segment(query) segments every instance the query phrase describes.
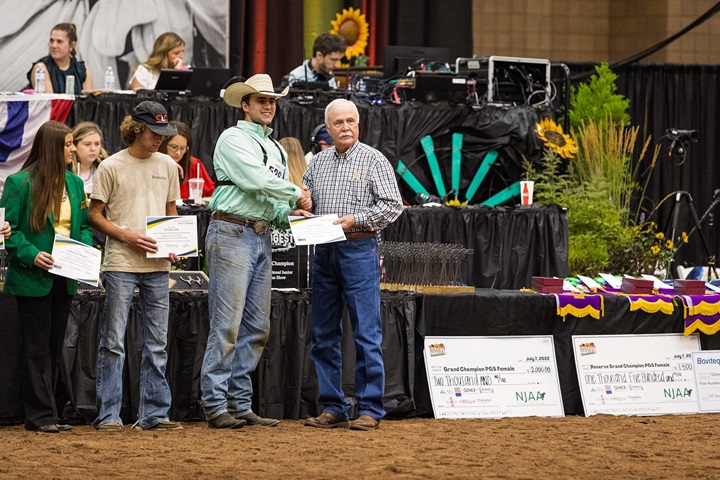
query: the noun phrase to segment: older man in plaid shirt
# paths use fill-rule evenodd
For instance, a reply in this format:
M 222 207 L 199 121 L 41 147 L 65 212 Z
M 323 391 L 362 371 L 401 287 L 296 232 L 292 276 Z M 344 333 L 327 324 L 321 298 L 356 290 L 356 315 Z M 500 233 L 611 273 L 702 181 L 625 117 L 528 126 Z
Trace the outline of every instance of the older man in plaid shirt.
M 347 100 L 339 99 L 330 103 L 325 110 L 325 122 L 336 146 L 316 154 L 302 181 L 311 190 L 314 214 L 338 214 L 340 218 L 334 223 L 342 225 L 347 241 L 316 246 L 313 269 L 312 291 L 313 339 L 312 357 L 316 367 L 321 403 L 325 409 L 320 416 L 308 419 L 304 425 L 321 428 L 349 428 L 357 430 L 375 430 L 384 416 L 383 399 L 385 378 L 381 345 L 382 331 L 380 312 L 380 267 L 376 233 L 397 219 L 402 211 L 402 202 L 391 164 L 379 151 L 358 141 L 359 117 L 356 106 Z M 359 417 L 352 422 L 348 421 L 349 404 L 344 400 L 340 344 L 342 315 L 344 304 L 348 306 L 357 353 L 355 391 L 359 404 Z

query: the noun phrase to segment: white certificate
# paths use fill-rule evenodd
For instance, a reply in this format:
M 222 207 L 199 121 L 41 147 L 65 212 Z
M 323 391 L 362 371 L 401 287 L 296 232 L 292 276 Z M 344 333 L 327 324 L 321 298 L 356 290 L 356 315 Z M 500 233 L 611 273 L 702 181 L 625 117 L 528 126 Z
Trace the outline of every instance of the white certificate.
M 147 258 L 167 258 L 170 254 L 174 254 L 180 257 L 198 257 L 197 219 L 195 215 L 181 215 L 183 216 L 146 217 L 146 235 L 156 240 L 158 250 L 155 254 L 147 253 Z
M 429 388 L 435 418 L 486 418 L 540 416 L 563 417 L 564 413 L 552 336 L 507 336 L 503 337 L 424 337 L 424 354 Z
M 700 350 L 700 343 L 698 334 L 687 336 L 680 334 L 636 334 L 632 335 L 610 335 L 572 336 L 578 379 L 586 417 L 597 414 L 630 415 L 650 415 L 699 413 L 692 359 L 692 353 Z
M 332 223 L 339 218 L 336 213 L 330 215 L 326 215 L 306 217 L 300 216 L 289 216 L 291 229 L 296 245 L 311 245 L 337 242 L 346 240 L 344 232 L 339 224 L 336 225 Z
M 54 266 L 48 271 L 50 273 L 72 279 L 98 287 L 102 252 L 98 249 L 75 240 L 56 234 L 51 255 L 54 260 Z

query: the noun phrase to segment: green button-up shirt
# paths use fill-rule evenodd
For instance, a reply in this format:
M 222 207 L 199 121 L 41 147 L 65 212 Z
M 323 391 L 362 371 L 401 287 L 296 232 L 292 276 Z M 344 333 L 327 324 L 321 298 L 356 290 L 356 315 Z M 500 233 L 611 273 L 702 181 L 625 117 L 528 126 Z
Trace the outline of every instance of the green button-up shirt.
M 232 181 L 234 186 L 219 185 L 213 193 L 209 206 L 212 210 L 232 214 L 251 220 L 267 220 L 279 228 L 289 228 L 288 219 L 292 204 L 301 197 L 302 190 L 288 181 L 289 175 L 286 167 L 282 179 L 272 173 L 263 162 L 264 156 L 260 144 L 264 148 L 268 156 L 285 165 L 287 156 L 282 147 L 270 138 L 272 129 L 268 127 L 264 132 L 261 125 L 242 120 L 236 126 L 226 129 L 220 136 L 217 142 L 213 159 L 214 168 L 218 181 Z

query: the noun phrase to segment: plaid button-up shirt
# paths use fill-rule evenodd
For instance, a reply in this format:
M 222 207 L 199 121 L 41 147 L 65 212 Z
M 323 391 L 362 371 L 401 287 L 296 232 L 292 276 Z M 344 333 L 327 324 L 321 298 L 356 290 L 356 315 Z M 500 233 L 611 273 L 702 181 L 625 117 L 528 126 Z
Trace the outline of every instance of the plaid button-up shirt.
M 355 223 L 350 231 L 376 231 L 384 228 L 398 218 L 402 212 L 402 202 L 392 166 L 381 152 L 365 144 L 356 141 L 345 153 L 338 154 L 334 147 L 321 152 L 314 156 L 303 178 L 303 184 L 308 186 L 312 193 L 313 211 L 316 215 L 336 214 L 340 217 L 353 214 Z

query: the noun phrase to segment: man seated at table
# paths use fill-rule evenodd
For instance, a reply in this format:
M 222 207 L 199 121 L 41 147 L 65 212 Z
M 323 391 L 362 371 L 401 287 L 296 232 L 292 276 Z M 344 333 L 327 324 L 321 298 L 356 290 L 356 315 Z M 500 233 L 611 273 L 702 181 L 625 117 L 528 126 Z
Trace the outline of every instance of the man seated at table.
M 323 33 L 314 40 L 312 57 L 290 72 L 287 77 L 287 84 L 291 86 L 297 82 L 327 82 L 330 89 L 335 89 L 338 87 L 335 79 L 332 70 L 337 67 L 346 49 L 346 44 L 345 40 L 342 36 L 337 34 Z

